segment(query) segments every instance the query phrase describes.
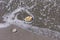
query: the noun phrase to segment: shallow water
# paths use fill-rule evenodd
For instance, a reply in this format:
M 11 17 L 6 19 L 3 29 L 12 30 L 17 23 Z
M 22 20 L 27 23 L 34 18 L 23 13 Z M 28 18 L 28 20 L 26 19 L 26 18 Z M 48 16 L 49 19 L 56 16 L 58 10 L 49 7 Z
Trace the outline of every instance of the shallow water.
M 41 34 L 41 35 L 50 37 L 55 38 L 58 40 L 60 39 L 60 17 L 59 19 L 60 15 L 59 12 L 60 14 L 60 4 L 59 0 L 10 0 L 6 1 L 8 0 L 4 1 L 6 0 L 1 0 L 0 3 L 0 28 L 5 28 L 11 25 L 11 24 L 16 25 L 19 27 L 22 25 L 22 27 L 20 27 L 28 31 L 33 32 L 39 35 Z M 33 18 L 34 19 L 30 22 L 25 22 L 24 19 L 26 16 L 32 16 Z

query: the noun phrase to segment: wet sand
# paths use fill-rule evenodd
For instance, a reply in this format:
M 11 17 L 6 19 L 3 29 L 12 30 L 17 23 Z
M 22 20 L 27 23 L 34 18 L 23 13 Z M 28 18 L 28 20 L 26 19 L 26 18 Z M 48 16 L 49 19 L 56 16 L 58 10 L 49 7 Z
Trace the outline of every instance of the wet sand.
M 57 40 L 55 39 L 54 39 L 40 35 L 37 35 L 35 34 L 22 29 L 14 25 L 9 26 L 11 27 L 0 29 L 0 40 Z M 17 32 L 15 33 L 11 32 L 13 28 L 16 28 L 17 30 Z

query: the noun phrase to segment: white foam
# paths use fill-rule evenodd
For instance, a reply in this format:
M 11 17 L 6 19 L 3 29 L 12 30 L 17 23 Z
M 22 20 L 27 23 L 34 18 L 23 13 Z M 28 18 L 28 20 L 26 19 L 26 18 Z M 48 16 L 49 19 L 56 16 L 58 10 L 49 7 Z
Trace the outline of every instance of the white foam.
M 18 7 L 18 8 L 13 11 L 13 12 L 6 14 L 3 16 L 4 20 L 2 21 L 5 21 L 10 24 L 14 24 L 19 26 L 22 25 L 23 25 L 24 28 L 27 28 L 27 26 L 24 26 L 28 24 L 24 24 L 24 21 L 20 20 L 17 19 L 17 15 L 19 14 L 16 13 L 23 10 L 25 11 L 31 16 L 34 18 L 34 17 L 28 10 L 23 7 Z M 16 18 L 14 20 L 11 18 Z M 18 14 L 16 15 L 14 14 Z
M 0 1 L 0 3 L 5 3 L 6 5 L 6 2 L 4 1 Z
M 0 28 L 4 28 L 9 27 L 10 24 L 8 23 L 0 23 Z
M 6 7 L 10 6 L 10 5 L 13 1 L 14 0 L 10 0 L 7 5 Z

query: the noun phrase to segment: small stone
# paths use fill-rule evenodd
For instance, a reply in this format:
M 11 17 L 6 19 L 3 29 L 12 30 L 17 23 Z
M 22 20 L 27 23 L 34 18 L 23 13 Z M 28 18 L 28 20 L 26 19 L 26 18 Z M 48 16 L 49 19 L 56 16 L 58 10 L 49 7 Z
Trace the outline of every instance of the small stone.
M 48 27 L 51 28 L 51 26 Z
M 41 16 L 40 18 L 39 16 L 39 20 L 42 20 Z
M 13 31 L 11 32 L 17 32 L 16 28 L 15 28 L 11 30 Z
M 32 21 L 33 18 L 31 16 L 27 16 L 24 20 L 28 22 Z

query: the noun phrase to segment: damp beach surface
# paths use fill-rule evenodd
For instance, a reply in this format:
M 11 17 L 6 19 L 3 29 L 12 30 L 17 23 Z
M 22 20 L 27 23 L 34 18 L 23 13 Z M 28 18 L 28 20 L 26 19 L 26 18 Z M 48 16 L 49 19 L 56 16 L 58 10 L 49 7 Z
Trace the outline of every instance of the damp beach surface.
M 18 27 L 30 32 L 34 33 L 38 35 L 42 35 L 48 37 L 50 37 L 54 39 L 59 40 L 60 38 L 60 17 L 59 19 L 60 15 L 60 1 L 58 0 L 0 0 L 0 29 L 10 27 L 10 25 L 16 25 Z M 24 21 L 24 18 L 28 16 L 30 16 L 34 19 L 32 21 L 28 22 Z

